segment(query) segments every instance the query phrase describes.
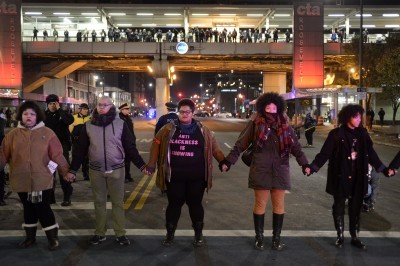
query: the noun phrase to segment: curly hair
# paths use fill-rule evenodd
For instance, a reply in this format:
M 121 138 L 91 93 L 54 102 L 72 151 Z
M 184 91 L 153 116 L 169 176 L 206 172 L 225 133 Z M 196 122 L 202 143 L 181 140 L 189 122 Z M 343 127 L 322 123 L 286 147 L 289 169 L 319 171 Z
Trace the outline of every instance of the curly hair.
M 361 105 L 355 104 L 348 104 L 342 108 L 338 114 L 338 124 L 340 125 L 344 125 L 348 123 L 352 117 L 354 117 L 358 115 L 359 114 L 362 116 L 364 112 L 364 110 Z
M 19 121 L 22 121 L 22 113 L 28 109 L 32 109 L 36 114 L 36 122 L 37 124 L 43 121 L 44 121 L 45 117 L 44 111 L 34 102 L 32 101 L 26 101 L 22 103 L 18 109 L 17 115 L 16 119 Z
M 178 104 L 178 111 L 181 107 L 182 106 L 189 106 L 191 109 L 193 113 L 195 110 L 195 103 L 190 99 L 185 98 L 181 100 L 180 100 Z
M 283 97 L 276 93 L 272 92 L 268 92 L 261 95 L 257 98 L 256 105 L 256 110 L 259 115 L 264 115 L 265 113 L 265 108 L 268 104 L 273 103 L 277 106 L 277 113 L 281 115 L 285 112 L 286 108 L 286 102 Z

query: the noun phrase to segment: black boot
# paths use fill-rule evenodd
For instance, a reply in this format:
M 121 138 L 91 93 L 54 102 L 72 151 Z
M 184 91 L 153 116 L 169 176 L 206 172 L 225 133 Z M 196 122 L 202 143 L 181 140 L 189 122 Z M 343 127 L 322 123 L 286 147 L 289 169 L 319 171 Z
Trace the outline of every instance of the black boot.
M 30 247 L 32 245 L 36 242 L 36 238 L 37 226 L 35 226 L 37 225 L 29 227 L 25 226 L 24 225 L 24 229 L 26 233 L 26 238 L 23 242 L 19 243 L 19 247 L 24 248 Z
M 174 236 L 176 228 L 176 225 L 168 223 L 167 222 L 166 227 L 167 232 L 166 239 L 162 241 L 162 245 L 166 246 L 166 247 L 170 246 L 174 244 Z
M 343 246 L 344 242 L 344 216 L 340 215 L 336 215 L 333 213 L 334 224 L 337 232 L 337 239 L 335 243 L 335 245 L 339 248 L 341 248 Z
M 253 218 L 255 231 L 256 235 L 255 238 L 255 249 L 260 250 L 264 250 L 263 236 L 264 228 L 264 214 L 259 214 L 261 215 L 255 214 L 253 212 Z
M 286 244 L 281 243 L 280 236 L 283 223 L 284 215 L 285 214 L 277 214 L 273 213 L 273 228 L 272 247 L 270 247 L 274 250 L 278 250 L 279 251 L 283 249 L 285 245 Z
M 49 246 L 48 245 L 49 250 L 55 250 L 59 247 L 58 234 L 58 227 L 53 228 L 48 230 L 45 230 L 46 235 L 48 240 Z
M 367 247 L 358 237 L 360 223 L 360 217 L 358 216 L 349 215 L 349 226 L 351 238 L 351 245 L 352 245 L 358 248 L 363 249 L 365 250 Z
M 195 234 L 195 238 L 193 242 L 193 245 L 197 247 L 202 246 L 204 243 L 204 241 L 202 233 L 203 228 L 204 224 L 203 222 L 197 222 L 192 225 L 193 229 L 194 227 Z

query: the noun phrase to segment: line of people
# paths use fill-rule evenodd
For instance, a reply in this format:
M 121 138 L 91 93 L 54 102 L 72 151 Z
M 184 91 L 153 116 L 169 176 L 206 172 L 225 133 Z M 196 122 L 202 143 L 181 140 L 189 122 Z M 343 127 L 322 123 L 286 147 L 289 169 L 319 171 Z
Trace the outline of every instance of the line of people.
M 380 160 L 374 149 L 368 134 L 361 124 L 361 117 L 364 111 L 360 105 L 347 105 L 339 113 L 339 126 L 330 132 L 320 152 L 310 165 L 285 114 L 286 104 L 283 98 L 275 93 L 265 93 L 258 98 L 256 105 L 257 114 L 253 115 L 228 155 L 224 156 L 212 132 L 199 121 L 194 119 L 195 103 L 189 99 L 182 99 L 178 104 L 178 118 L 162 126 L 156 133 L 150 149 L 149 160 L 146 164 L 137 151 L 134 137 L 126 123 L 117 117 L 116 108 L 109 97 L 100 98 L 90 120 L 83 124 L 79 137 L 74 145 L 70 167 L 63 150 L 63 144 L 52 129 L 45 127 L 43 111 L 32 101 L 23 102 L 18 111 L 19 126 L 4 137 L 0 154 L 0 171 L 8 162 L 11 166 L 10 179 L 12 190 L 17 192 L 24 206 L 24 227 L 27 238 L 19 245 L 25 249 L 35 243 L 38 220 L 47 234 L 50 251 L 58 248 L 58 226 L 50 206 L 54 178 L 48 166 L 52 162 L 58 164 L 59 173 L 69 185 L 75 180 L 77 172 L 87 155 L 89 160 L 89 173 L 95 209 L 95 232 L 90 241 L 96 246 L 106 240 L 107 222 L 106 200 L 108 192 L 112 203 L 112 219 L 117 243 L 128 246 L 130 242 L 126 236 L 123 200 L 125 166 L 128 159 L 146 175 L 153 175 L 157 169 L 156 184 L 167 196 L 168 204 L 165 215 L 166 238 L 161 242 L 165 246 L 172 246 L 175 240 L 175 233 L 183 205 L 187 203 L 194 233 L 193 246 L 204 246 L 203 230 L 204 226 L 204 210 L 202 203 L 204 193 L 212 188 L 213 158 L 217 160 L 220 171 L 228 171 L 238 160 L 241 153 L 253 144 L 248 187 L 254 190 L 253 216 L 255 232 L 255 249 L 264 250 L 264 225 L 265 211 L 270 194 L 273 210 L 272 221 L 273 227 L 271 249 L 280 251 L 286 247 L 280 237 L 283 226 L 285 190 L 291 190 L 289 155 L 293 155 L 305 175 L 310 175 L 318 171 L 329 160 L 326 192 L 333 196 L 332 213 L 337 234 L 336 246 L 342 247 L 344 243 L 344 218 L 345 200 L 349 202 L 349 228 L 352 245 L 365 250 L 366 246 L 358 237 L 360 222 L 360 212 L 364 195 L 368 193 L 368 163 L 387 176 L 393 176 L 400 163 L 400 151 L 388 168 Z M 48 104 L 57 108 L 58 99 L 50 98 Z

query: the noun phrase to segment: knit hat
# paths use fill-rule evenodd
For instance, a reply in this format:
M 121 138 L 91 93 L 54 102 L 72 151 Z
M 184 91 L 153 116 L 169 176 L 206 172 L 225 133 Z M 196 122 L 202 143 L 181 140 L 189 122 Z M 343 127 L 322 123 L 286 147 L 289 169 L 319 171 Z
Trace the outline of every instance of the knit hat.
M 89 108 L 88 104 L 84 103 L 81 103 L 78 108 L 83 109 L 81 108 L 85 109 L 89 109 Z
M 46 103 L 48 104 L 52 102 L 59 102 L 59 97 L 57 95 L 53 94 L 49 94 L 46 98 Z
M 121 110 L 125 108 L 129 108 L 129 107 L 128 103 L 126 103 L 122 104 L 120 107 L 119 105 L 119 110 Z

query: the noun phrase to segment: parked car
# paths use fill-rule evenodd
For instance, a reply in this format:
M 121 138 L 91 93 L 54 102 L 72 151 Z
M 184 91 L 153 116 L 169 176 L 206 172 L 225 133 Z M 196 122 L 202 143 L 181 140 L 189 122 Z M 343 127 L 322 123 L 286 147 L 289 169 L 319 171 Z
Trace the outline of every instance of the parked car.
M 194 114 L 194 116 L 199 117 L 210 117 L 210 114 L 209 113 L 205 111 L 200 111 L 202 112 L 198 112 Z
M 225 111 L 214 114 L 214 117 L 219 118 L 231 118 L 233 117 L 231 113 L 227 112 L 223 112 Z

